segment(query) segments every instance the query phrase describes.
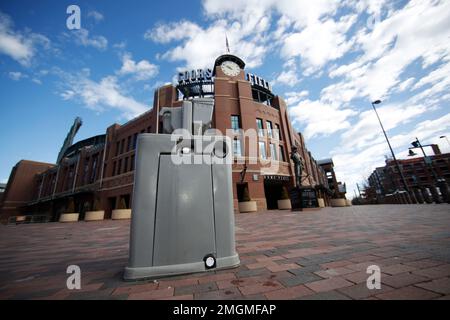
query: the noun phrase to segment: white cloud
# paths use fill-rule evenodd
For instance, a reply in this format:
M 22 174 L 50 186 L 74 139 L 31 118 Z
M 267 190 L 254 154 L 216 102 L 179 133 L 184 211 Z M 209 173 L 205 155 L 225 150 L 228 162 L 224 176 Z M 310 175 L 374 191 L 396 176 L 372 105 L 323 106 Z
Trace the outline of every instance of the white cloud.
M 239 21 L 244 34 L 252 34 L 256 39 L 261 31 L 254 27 L 258 21 L 265 19 L 265 24 L 270 23 L 270 16 L 278 14 L 277 29 L 268 36 L 276 47 L 281 47 L 281 56 L 287 59 L 298 56 L 302 58 L 302 64 L 305 68 L 304 74 L 310 74 L 329 61 L 339 58 L 349 49 L 351 44 L 346 41 L 345 33 L 354 22 L 356 17 L 352 15 L 345 16 L 336 21 L 331 17 L 336 13 L 340 2 L 323 0 L 310 1 L 306 0 L 265 0 L 261 1 L 255 0 L 248 1 L 238 0 L 226 1 L 208 0 L 203 3 L 205 13 L 208 17 L 219 18 L 226 18 Z
M 360 113 L 356 122 L 352 124 L 351 128 L 343 133 L 341 136 L 341 142 L 337 150 L 348 152 L 359 150 L 369 146 L 375 141 L 384 141 L 384 136 L 382 135 L 381 128 L 375 113 L 372 109 Z M 389 130 L 396 128 L 401 124 L 406 124 L 416 117 L 428 111 L 427 107 L 423 105 L 395 104 L 390 104 L 381 107 L 377 107 L 377 111 L 383 124 L 385 130 L 389 135 Z
M 113 46 L 113 48 L 120 49 L 124 49 L 126 47 L 126 43 L 125 41 L 121 41 L 123 42 L 115 43 Z
M 19 81 L 23 79 L 29 79 L 34 83 L 39 84 L 39 86 L 43 82 L 39 79 L 40 73 L 38 73 L 34 76 L 25 74 L 19 71 L 12 71 L 8 73 L 9 78 L 13 80 L 14 81 Z
M 50 45 L 50 40 L 46 37 L 37 33 L 33 33 L 29 31 L 21 32 L 13 29 L 13 23 L 10 17 L 0 11 L 0 54 L 4 54 L 7 55 L 24 66 L 30 66 L 32 59 L 36 53 L 36 47 L 39 46 L 43 47 L 44 49 L 48 49 Z
M 350 49 L 353 43 L 346 38 L 346 33 L 356 20 L 356 15 L 350 15 L 341 17 L 338 22 L 330 18 L 324 21 L 319 20 L 310 22 L 307 27 L 298 32 L 293 33 L 285 38 L 281 51 L 281 55 L 287 59 L 297 56 L 302 56 L 302 64 L 305 69 L 304 74 L 309 75 L 316 71 L 328 62 L 341 57 Z
M 28 77 L 22 73 L 17 71 L 18 72 L 9 72 L 9 76 L 12 80 L 17 81 L 21 80 L 23 78 Z
M 326 136 L 344 129 L 349 128 L 351 124 L 348 119 L 350 117 L 357 114 L 355 111 L 349 108 L 339 108 L 338 105 L 330 103 L 323 103 L 319 101 L 312 101 L 307 99 L 300 102 L 295 106 L 289 108 L 289 112 L 292 119 L 295 123 L 303 124 L 305 128 L 303 132 L 306 139 L 321 135 Z
M 180 42 L 177 46 L 165 52 L 161 57 L 170 61 L 185 61 L 185 68 L 201 68 L 210 67 L 216 57 L 226 52 L 225 41 L 225 35 L 229 36 L 228 37 L 232 53 L 242 57 L 249 67 L 255 67 L 261 65 L 263 57 L 267 49 L 263 44 L 264 40 L 258 39 L 246 38 L 248 34 L 243 31 L 244 26 L 238 22 L 228 24 L 226 20 L 221 19 L 215 21 L 208 28 L 203 28 L 198 25 L 188 21 L 182 21 L 175 23 L 165 24 L 161 24 L 150 30 L 145 33 L 145 38 L 161 43 Z M 268 27 L 266 19 L 260 19 L 254 26 L 254 31 L 264 32 Z
M 416 79 L 414 77 L 410 77 L 398 85 L 398 91 L 401 92 L 402 92 L 410 88 L 415 81 Z
M 107 109 L 114 109 L 119 110 L 126 119 L 130 119 L 139 115 L 148 110 L 147 106 L 131 97 L 126 95 L 123 89 L 119 86 L 118 79 L 114 76 L 109 76 L 103 77 L 100 81 L 96 82 L 90 78 L 90 71 L 85 69 L 76 75 L 71 75 L 58 70 L 56 72 L 64 81 L 65 88 L 59 95 L 65 100 L 77 100 L 85 105 L 89 108 L 96 111 L 101 112 Z
M 303 98 L 308 96 L 309 95 L 309 91 L 305 90 L 298 92 L 297 91 L 291 92 L 286 92 L 284 95 L 285 100 L 287 105 L 290 106 L 291 106 L 297 103 L 303 99 Z
M 301 81 L 298 77 L 297 71 L 294 69 L 289 69 L 291 70 L 286 70 L 281 72 L 276 79 L 274 83 L 275 84 L 283 84 L 292 87 L 299 83 Z
M 142 60 L 138 62 L 133 61 L 130 53 L 125 53 L 122 58 L 122 66 L 118 73 L 120 75 L 133 75 L 136 80 L 147 80 L 153 77 L 158 74 L 158 66 L 153 64 L 146 60 Z
M 91 36 L 89 35 L 89 31 L 83 28 L 82 28 L 78 30 L 72 30 L 69 36 L 73 36 L 75 39 L 75 41 L 78 45 L 86 47 L 93 47 L 100 50 L 104 50 L 107 48 L 108 44 L 108 40 L 103 36 Z
M 104 15 L 101 13 L 97 11 L 93 10 L 92 10 L 88 12 L 88 17 L 93 18 L 96 22 L 100 22 L 104 20 Z
M 375 25 L 373 30 L 366 28 L 357 32 L 355 41 L 362 53 L 354 62 L 340 67 L 330 72 L 331 77 L 343 76 L 342 81 L 333 84 L 323 89 L 322 99 L 334 99 L 339 98 L 343 103 L 359 97 L 376 99 L 388 96 L 399 83 L 401 75 L 407 67 L 416 61 L 422 61 L 423 68 L 435 63 L 450 53 L 450 46 L 448 46 L 448 40 L 450 36 L 450 1 L 411 1 L 404 8 L 391 12 L 387 18 Z
M 175 40 L 181 40 L 195 36 L 195 34 L 200 32 L 203 30 L 197 24 L 187 21 L 182 20 L 182 21 L 175 23 L 164 24 L 160 24 L 155 28 L 145 31 L 144 38 L 148 40 L 152 40 L 159 43 L 168 43 Z
M 444 81 L 449 78 L 448 77 L 450 73 L 450 62 L 448 62 L 443 64 L 431 72 L 426 76 L 422 78 L 415 84 L 414 89 L 417 89 L 422 87 L 426 85 L 433 85 L 440 81 Z

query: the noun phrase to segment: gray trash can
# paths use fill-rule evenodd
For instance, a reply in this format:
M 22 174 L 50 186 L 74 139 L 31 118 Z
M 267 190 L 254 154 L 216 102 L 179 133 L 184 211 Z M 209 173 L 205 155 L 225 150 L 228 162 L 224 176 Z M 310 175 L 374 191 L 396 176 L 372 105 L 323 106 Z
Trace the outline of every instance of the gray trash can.
M 223 136 L 194 135 L 188 138 L 169 134 L 142 134 L 138 136 L 133 198 L 129 264 L 125 269 L 124 278 L 128 280 L 146 278 L 153 278 L 239 266 L 240 261 L 235 249 L 233 199 L 232 194 L 231 157 L 231 140 Z M 165 124 L 171 123 L 172 129 L 176 129 L 178 120 L 184 119 L 182 126 L 190 130 L 203 133 L 206 127 L 204 118 L 200 123 L 195 120 L 196 100 L 184 102 L 182 109 L 175 112 L 183 112 L 185 108 L 193 121 L 186 121 L 186 113 L 166 119 Z M 198 102 L 206 113 L 211 112 L 205 109 L 205 105 L 214 103 L 203 99 Z M 197 112 L 198 116 L 206 116 L 202 113 Z

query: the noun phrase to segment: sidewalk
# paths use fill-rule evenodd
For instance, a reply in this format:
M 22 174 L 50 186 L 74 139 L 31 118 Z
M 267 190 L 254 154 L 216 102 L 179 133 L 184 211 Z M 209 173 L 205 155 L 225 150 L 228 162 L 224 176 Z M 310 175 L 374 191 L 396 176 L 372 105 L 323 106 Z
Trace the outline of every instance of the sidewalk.
M 121 277 L 128 258 L 129 221 L 80 222 L 69 224 L 54 223 L 12 226 L 0 226 L 0 299 L 448 299 L 450 295 L 450 204 L 433 205 L 388 205 L 333 208 L 295 213 L 288 211 L 272 211 L 261 213 L 236 215 L 236 228 L 237 250 L 240 255 L 241 265 L 234 269 L 160 279 L 156 281 L 124 282 Z M 81 267 L 81 290 L 67 290 L 66 285 L 66 267 L 72 263 Z M 369 290 L 366 286 L 366 268 L 370 265 L 378 265 L 381 269 L 381 290 Z

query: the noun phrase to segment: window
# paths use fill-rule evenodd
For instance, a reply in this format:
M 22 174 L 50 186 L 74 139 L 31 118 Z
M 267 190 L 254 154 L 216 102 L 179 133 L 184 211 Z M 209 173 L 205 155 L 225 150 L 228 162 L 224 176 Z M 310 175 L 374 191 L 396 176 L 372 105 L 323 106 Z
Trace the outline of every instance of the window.
M 122 160 L 121 158 L 118 162 L 117 175 L 120 175 L 121 174 L 122 164 Z
M 73 184 L 74 174 L 74 166 L 72 166 L 74 165 L 70 166 L 68 176 L 67 185 L 67 189 L 71 188 L 72 184 Z
M 133 155 L 131 156 L 130 171 L 133 171 L 134 169 L 135 156 Z
M 263 124 L 262 120 L 257 118 L 256 121 L 258 133 L 258 136 L 263 137 L 264 135 L 263 128 Z
M 97 168 L 97 164 L 98 160 L 97 162 L 98 155 L 97 155 L 93 157 L 92 161 L 92 165 L 90 181 L 91 183 L 95 181 Z
M 116 173 L 116 161 L 113 162 L 112 176 L 114 176 Z
M 271 159 L 278 161 L 278 158 L 275 145 L 276 144 L 270 143 L 270 149 L 271 155 Z
M 131 147 L 131 136 L 128 136 L 127 141 L 127 151 L 130 151 Z
M 115 156 L 118 156 L 119 152 L 120 142 L 119 140 L 117 143 L 116 141 L 116 145 Z
M 84 159 L 86 160 L 85 161 L 83 175 L 84 183 L 88 183 L 88 179 L 89 165 L 90 158 L 88 157 Z
M 151 131 L 151 126 L 147 127 L 147 133 L 150 133 Z
M 259 93 L 260 92 L 256 90 L 252 90 L 252 94 L 253 100 L 259 102 L 260 100 Z
M 276 128 L 274 132 L 274 135 L 275 139 L 282 141 L 280 140 L 282 140 L 281 135 L 280 127 L 279 124 L 275 124 Z
M 273 138 L 272 122 L 270 121 L 266 121 L 267 131 L 269 137 L 272 138 Z
M 259 141 L 259 148 L 260 158 L 265 159 L 267 159 L 267 156 L 265 146 L 265 142 L 263 141 Z
M 279 147 L 280 157 L 281 161 L 285 162 L 286 161 L 285 157 L 284 150 L 283 146 L 280 145 Z
M 136 132 L 133 136 L 133 149 L 135 149 L 137 144 L 137 135 L 138 135 Z
M 121 155 L 124 151 L 124 149 L 125 139 L 122 139 L 120 149 L 120 153 Z
M 231 128 L 232 128 L 234 133 L 237 133 L 239 131 L 240 127 L 240 120 L 238 115 L 232 115 L 231 118 Z
M 123 170 L 125 174 L 128 170 L 128 157 L 126 157 L 124 161 L 124 168 Z
M 233 155 L 236 156 L 242 156 L 241 141 L 238 139 L 234 139 L 233 142 Z

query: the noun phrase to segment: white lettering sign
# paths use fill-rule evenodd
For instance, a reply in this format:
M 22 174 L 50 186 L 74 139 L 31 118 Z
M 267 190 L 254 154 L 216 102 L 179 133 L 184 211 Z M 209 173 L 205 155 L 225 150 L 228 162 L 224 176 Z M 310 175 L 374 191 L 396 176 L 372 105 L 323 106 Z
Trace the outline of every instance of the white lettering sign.
M 191 82 L 206 81 L 207 81 L 212 79 L 212 70 L 208 68 L 209 69 L 203 70 L 205 69 L 198 69 L 189 71 L 181 72 L 178 73 L 178 83 L 181 84 L 186 84 Z
M 260 77 L 256 75 L 248 73 L 247 76 L 247 80 L 253 85 L 261 87 L 266 89 L 270 91 L 272 90 L 270 85 L 267 81 Z

